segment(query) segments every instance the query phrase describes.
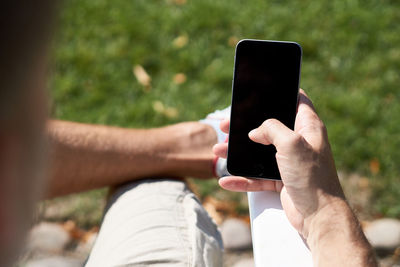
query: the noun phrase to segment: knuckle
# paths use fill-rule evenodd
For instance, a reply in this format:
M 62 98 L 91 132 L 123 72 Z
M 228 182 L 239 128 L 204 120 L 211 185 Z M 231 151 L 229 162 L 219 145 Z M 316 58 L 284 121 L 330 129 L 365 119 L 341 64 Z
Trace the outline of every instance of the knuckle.
M 323 133 L 326 133 L 327 131 L 325 124 L 323 123 L 321 119 L 319 119 L 316 115 L 312 117 L 315 117 L 311 119 L 312 123 L 310 125 L 315 131 Z
M 269 120 L 265 120 L 262 124 L 263 129 L 264 128 L 268 128 L 273 127 L 277 124 L 277 121 L 274 119 L 267 119 Z
M 298 146 L 302 144 L 303 142 L 303 137 L 300 135 L 296 133 L 294 133 L 288 140 L 288 145 L 297 147 Z

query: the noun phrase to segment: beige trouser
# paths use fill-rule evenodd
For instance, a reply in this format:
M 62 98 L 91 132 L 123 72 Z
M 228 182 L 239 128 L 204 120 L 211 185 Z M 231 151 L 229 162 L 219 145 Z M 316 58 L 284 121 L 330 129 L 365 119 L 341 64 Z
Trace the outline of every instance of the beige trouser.
M 215 224 L 194 195 L 182 181 L 149 179 L 129 184 L 119 188 L 112 198 L 108 205 L 99 234 L 86 266 L 201 266 L 222 266 L 222 242 L 220 234 Z

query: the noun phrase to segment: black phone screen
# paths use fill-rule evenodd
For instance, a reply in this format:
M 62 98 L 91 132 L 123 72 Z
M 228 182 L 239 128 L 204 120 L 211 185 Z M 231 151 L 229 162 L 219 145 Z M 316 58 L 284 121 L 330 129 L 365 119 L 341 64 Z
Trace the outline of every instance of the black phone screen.
M 236 50 L 232 97 L 232 105 L 228 149 L 228 160 L 227 164 L 228 170 L 232 175 L 236 175 L 259 178 L 280 179 L 280 175 L 275 158 L 276 150 L 273 145 L 264 146 L 249 140 L 248 133 L 259 126 L 266 120 L 270 118 L 276 118 L 290 128 L 294 128 L 298 97 L 302 48 L 297 43 L 255 40 L 243 40 L 237 44 Z

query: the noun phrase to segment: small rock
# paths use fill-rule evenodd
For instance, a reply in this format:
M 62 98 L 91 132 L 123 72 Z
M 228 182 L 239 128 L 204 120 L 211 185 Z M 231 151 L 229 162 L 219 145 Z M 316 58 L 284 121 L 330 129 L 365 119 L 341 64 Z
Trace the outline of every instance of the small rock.
M 248 225 L 242 221 L 238 219 L 226 219 L 221 226 L 221 233 L 224 244 L 224 248 L 230 250 L 241 250 L 248 249 L 252 247 L 252 242 L 250 229 Z
M 235 264 L 234 263 L 233 267 L 254 267 L 255 265 L 254 259 L 252 258 L 245 258 L 247 259 L 243 259 L 239 261 Z
M 30 232 L 28 238 L 28 242 L 27 249 L 32 252 L 38 251 L 55 252 L 59 252 L 63 250 L 71 240 L 71 238 L 69 234 L 61 225 L 53 223 L 41 222 L 41 223 L 33 227 Z
M 48 257 L 50 258 L 45 258 L 41 259 L 31 260 L 25 263 L 24 266 L 29 267 L 75 267 L 79 267 L 83 266 L 83 262 L 76 259 L 64 257 Z
M 383 219 L 379 219 L 372 222 L 366 225 L 364 231 L 367 238 L 371 244 L 375 249 L 388 250 L 393 250 L 400 246 L 400 221 L 395 219 L 385 218 Z

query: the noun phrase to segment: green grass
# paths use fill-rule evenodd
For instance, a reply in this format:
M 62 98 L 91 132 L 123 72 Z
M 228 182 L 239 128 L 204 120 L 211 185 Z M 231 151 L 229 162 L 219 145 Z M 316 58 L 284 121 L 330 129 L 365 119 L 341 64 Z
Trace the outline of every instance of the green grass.
M 182 121 L 199 119 L 215 109 L 227 106 L 230 101 L 234 47 L 229 44 L 229 39 L 249 38 L 298 41 L 303 47 L 303 56 L 301 86 L 309 93 L 321 117 L 327 125 L 336 162 L 339 169 L 363 174 L 371 178 L 374 193 L 373 212 L 391 216 L 400 216 L 400 107 L 399 101 L 400 97 L 400 4 L 394 0 L 364 0 L 279 1 L 265 0 L 244 1 L 220 0 L 187 0 L 187 4 L 177 5 L 174 1 L 148 0 L 125 1 L 121 0 L 69 0 L 64 2 L 54 49 L 53 77 L 51 81 L 52 107 L 53 116 L 61 119 L 130 127 L 152 127 Z M 152 87 L 148 92 L 138 83 L 132 72 L 133 65 L 141 64 L 152 78 Z M 178 113 L 177 117 L 169 117 L 153 108 L 154 101 L 160 101 L 166 106 L 176 108 Z M 188 80 L 179 86 L 172 81 L 175 73 L 184 73 Z M 174 40 L 180 36 L 187 36 L 189 42 L 181 48 L 174 47 Z M 209 195 L 217 190 L 215 185 L 205 184 L 200 191 Z M 371 160 L 379 161 L 379 171 L 373 174 L 369 168 Z

